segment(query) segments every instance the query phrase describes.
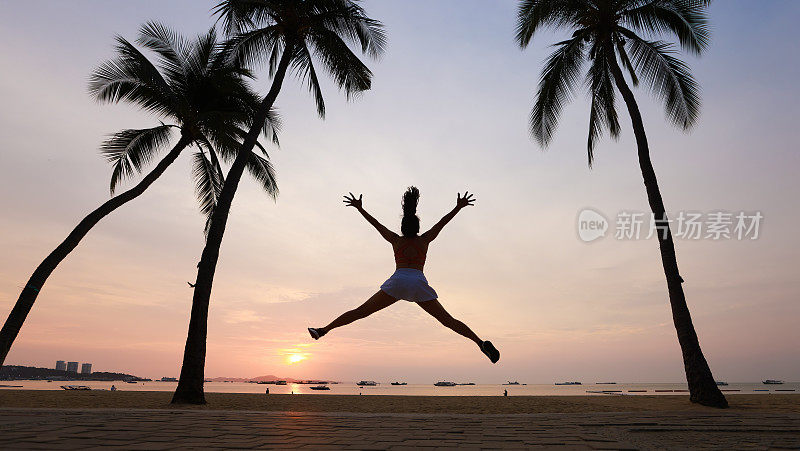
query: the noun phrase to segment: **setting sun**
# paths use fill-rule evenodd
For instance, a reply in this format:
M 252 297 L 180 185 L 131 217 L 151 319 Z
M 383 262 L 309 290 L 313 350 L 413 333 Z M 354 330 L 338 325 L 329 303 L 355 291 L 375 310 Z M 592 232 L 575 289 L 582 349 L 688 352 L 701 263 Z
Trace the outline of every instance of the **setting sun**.
M 302 354 L 291 354 L 287 356 L 287 360 L 288 364 L 291 364 L 299 362 L 306 359 L 307 357 L 306 355 Z

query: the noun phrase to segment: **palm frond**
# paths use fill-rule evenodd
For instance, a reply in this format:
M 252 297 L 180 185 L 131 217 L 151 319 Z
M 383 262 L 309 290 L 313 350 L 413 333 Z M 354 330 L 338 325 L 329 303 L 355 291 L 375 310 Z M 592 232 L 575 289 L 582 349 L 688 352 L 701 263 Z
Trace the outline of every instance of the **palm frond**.
M 307 46 L 304 45 L 298 49 L 298 57 L 294 60 L 294 65 L 297 71 L 302 74 L 302 77 L 307 80 L 308 88 L 314 98 L 319 116 L 324 119 L 325 115 L 325 106 L 324 99 L 316 72 L 311 55 Z
M 556 128 L 559 116 L 565 104 L 570 100 L 582 66 L 584 54 L 584 43 L 582 35 L 554 45 L 559 48 L 549 56 L 542 71 L 535 103 L 530 116 L 530 125 L 531 133 L 540 145 L 544 146 L 548 145 Z
M 270 76 L 272 76 L 279 60 L 281 52 L 285 50 L 285 41 L 279 27 L 273 25 L 248 31 L 234 36 L 227 41 L 226 46 L 226 51 L 232 61 L 239 65 L 246 67 L 255 67 L 261 64 L 265 61 L 269 61 Z
M 218 48 L 216 32 L 212 27 L 207 33 L 197 37 L 187 50 L 187 56 L 185 64 L 187 68 L 188 73 L 196 76 L 207 73 L 213 69 L 222 72 L 225 66 L 212 67 Z
M 115 103 L 121 101 L 125 101 L 138 105 L 145 110 L 163 115 L 169 115 L 175 113 L 175 100 L 171 89 L 156 67 L 134 46 L 122 37 L 116 36 L 117 43 L 115 47 L 117 53 L 117 57 L 104 63 L 92 72 L 89 83 L 89 93 L 99 102 L 106 102 Z
M 648 41 L 641 38 L 629 30 L 623 29 L 633 64 L 641 78 L 664 103 L 666 116 L 677 126 L 685 130 L 691 128 L 699 116 L 700 106 L 699 86 L 686 64 L 674 56 L 675 50 L 672 44 L 661 41 Z
M 560 27 L 578 27 L 580 15 L 593 8 L 590 2 L 583 0 L 522 0 L 518 6 L 516 32 L 515 40 L 521 48 L 527 48 L 535 33 L 541 29 L 549 27 L 555 28 Z
M 588 166 L 592 167 L 594 159 L 594 148 L 596 141 L 603 133 L 607 129 L 612 138 L 617 139 L 620 132 L 620 126 L 615 105 L 615 89 L 607 58 L 595 58 L 590 65 L 586 78 L 591 97 L 588 142 L 587 148 L 588 154 Z
M 148 163 L 157 152 L 168 144 L 170 139 L 172 125 L 163 125 L 147 129 L 128 129 L 120 131 L 110 136 L 101 146 L 101 151 L 109 162 L 114 166 L 110 183 L 110 191 L 113 196 L 117 184 L 123 179 L 131 177 L 135 173 L 141 172 L 142 168 Z
M 372 71 L 353 53 L 342 39 L 335 32 L 325 29 L 314 29 L 309 36 L 309 41 L 317 58 L 321 60 L 325 68 L 333 78 L 338 87 L 343 89 L 348 98 L 359 92 L 369 90 L 371 86 Z
M 385 50 L 387 40 L 384 28 L 381 22 L 367 17 L 365 10 L 354 0 L 330 0 L 313 2 L 317 5 L 310 18 L 312 28 L 321 28 L 329 30 L 335 33 L 343 39 L 360 46 L 362 53 L 374 58 L 379 57 Z
M 277 184 L 275 172 L 273 167 L 269 160 L 260 156 L 255 153 L 251 153 L 249 160 L 247 162 L 247 169 L 250 174 L 260 185 L 267 194 L 274 199 L 276 198 L 279 192 Z
M 209 219 L 217 203 L 222 187 L 223 183 L 219 175 L 219 172 L 212 162 L 206 156 L 204 151 L 200 150 L 193 154 L 192 174 L 195 181 L 195 189 L 196 195 L 200 204 L 200 209 L 203 215 Z
M 274 6 L 270 3 L 279 3 L 277 2 L 267 2 L 260 0 L 225 0 L 217 4 L 212 10 L 212 14 L 218 17 L 218 21 L 222 21 L 222 27 L 226 34 L 231 35 L 239 34 L 245 29 L 254 28 L 256 24 L 264 21 L 263 10 Z
M 189 56 L 189 45 L 179 33 L 158 22 L 151 21 L 142 26 L 139 32 L 138 43 L 159 55 L 159 66 L 164 73 L 170 85 L 177 89 L 186 89 L 189 75 L 187 64 Z
M 709 30 L 706 9 L 710 1 L 694 0 L 651 0 L 630 9 L 624 10 L 620 13 L 620 24 L 634 30 L 650 34 L 655 33 L 663 34 L 672 33 L 677 37 L 682 48 L 699 56 L 709 44 Z

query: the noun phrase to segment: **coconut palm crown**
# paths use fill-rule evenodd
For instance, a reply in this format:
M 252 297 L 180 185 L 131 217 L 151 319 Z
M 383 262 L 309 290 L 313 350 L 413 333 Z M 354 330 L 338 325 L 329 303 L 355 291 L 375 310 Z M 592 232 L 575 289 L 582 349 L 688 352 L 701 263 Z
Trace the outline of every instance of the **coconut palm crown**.
M 193 173 L 201 210 L 209 219 L 225 178 L 219 160 L 232 161 L 235 157 L 253 113 L 260 100 L 247 83 L 252 76 L 251 72 L 229 58 L 213 29 L 190 42 L 162 24 L 150 21 L 141 28 L 136 42 L 159 57 L 155 65 L 139 49 L 124 38 L 117 36 L 116 57 L 104 63 L 91 74 L 89 90 L 98 102 L 129 102 L 157 116 L 161 121 L 160 125 L 144 129 L 126 129 L 113 134 L 103 143 L 101 150 L 113 167 L 110 185 L 112 194 L 122 180 L 142 171 L 158 152 L 168 147 L 173 129 L 177 129 L 188 144 L 198 149 L 193 156 Z M 274 198 L 278 192 L 274 171 L 264 146 L 257 142 L 261 155 L 251 151 L 247 165 L 248 171 L 260 184 L 267 194 Z M 277 144 L 280 122 L 276 113 L 271 110 L 262 128 L 262 134 Z
M 314 59 L 318 60 L 339 88 L 343 90 L 348 98 L 371 87 L 372 73 L 347 44 L 356 45 L 366 55 L 377 59 L 383 52 L 386 44 L 386 37 L 381 23 L 368 17 L 358 0 L 228 0 L 220 2 L 213 11 L 219 18 L 226 33 L 232 36 L 230 44 L 231 57 L 250 68 L 264 63 L 268 65 L 270 78 L 274 76 L 282 55 L 289 45 L 291 66 L 301 78 L 305 80 L 315 100 L 319 117 L 325 117 L 325 104 Z
M 530 132 L 543 147 L 551 142 L 563 106 L 570 101 L 580 80 L 583 67 L 588 63 L 584 81 L 591 99 L 588 140 L 588 160 L 590 167 L 594 159 L 593 150 L 597 139 L 606 129 L 613 138 L 619 137 L 620 129 L 615 103 L 614 68 L 621 66 L 629 74 L 633 86 L 643 84 L 663 102 L 667 118 L 680 129 L 688 130 L 698 119 L 700 100 L 697 83 L 686 64 L 677 58 L 675 44 L 664 40 L 651 40 L 647 37 L 664 35 L 677 37 L 680 49 L 699 56 L 709 44 L 709 33 L 705 10 L 709 1 L 697 0 L 523 0 L 519 8 L 515 41 L 523 48 L 528 46 L 536 32 L 544 28 L 568 29 L 572 37 L 553 45 L 557 48 L 547 59 L 541 76 L 534 106 L 530 116 Z

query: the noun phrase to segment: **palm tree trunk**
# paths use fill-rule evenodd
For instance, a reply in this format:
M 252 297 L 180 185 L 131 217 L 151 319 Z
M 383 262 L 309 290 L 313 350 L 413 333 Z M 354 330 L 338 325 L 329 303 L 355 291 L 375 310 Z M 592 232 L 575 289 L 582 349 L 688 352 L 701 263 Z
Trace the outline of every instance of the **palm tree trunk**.
M 177 158 L 183 149 L 190 143 L 190 139 L 182 137 L 162 161 L 134 187 L 108 200 L 84 218 L 72 231 L 65 240 L 54 249 L 41 263 L 32 274 L 9 315 L 0 333 L 0 366 L 2 365 L 14 341 L 18 335 L 40 291 L 48 278 L 58 265 L 69 255 L 92 228 L 103 218 L 118 208 L 142 194 Z
M 279 93 L 294 50 L 293 44 L 288 42 L 274 76 L 270 90 L 261 103 L 258 111 L 254 116 L 252 125 L 229 171 L 213 213 L 205 244 L 200 261 L 195 285 L 190 319 L 182 366 L 178 384 L 171 403 L 206 404 L 203 386 L 206 351 L 208 314 L 211 291 L 220 249 L 231 205 L 241 177 L 269 112 Z
M 622 95 L 631 118 L 638 149 L 638 157 L 650 207 L 658 226 L 657 233 L 663 267 L 666 278 L 673 319 L 682 353 L 687 381 L 690 392 L 690 400 L 703 405 L 723 408 L 728 406 L 727 400 L 717 386 L 700 346 L 691 318 L 682 286 L 683 280 L 679 273 L 672 235 L 656 176 L 650 157 L 649 148 L 640 112 L 634 96 L 627 84 L 620 68 L 612 54 L 609 59 L 616 86 Z

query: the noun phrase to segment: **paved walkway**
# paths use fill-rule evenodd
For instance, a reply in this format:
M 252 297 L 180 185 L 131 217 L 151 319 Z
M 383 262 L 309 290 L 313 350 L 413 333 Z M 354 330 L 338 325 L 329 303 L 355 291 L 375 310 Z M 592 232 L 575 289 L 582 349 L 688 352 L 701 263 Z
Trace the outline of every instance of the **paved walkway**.
M 0 409 L 0 449 L 86 449 L 94 447 L 115 447 L 127 449 L 222 448 L 390 449 L 415 449 L 429 447 L 471 449 L 502 448 L 617 449 L 681 449 L 705 447 L 735 449 L 800 449 L 800 415 L 718 411 L 509 415 L 433 415 L 210 411 L 90 409 L 10 409 Z

